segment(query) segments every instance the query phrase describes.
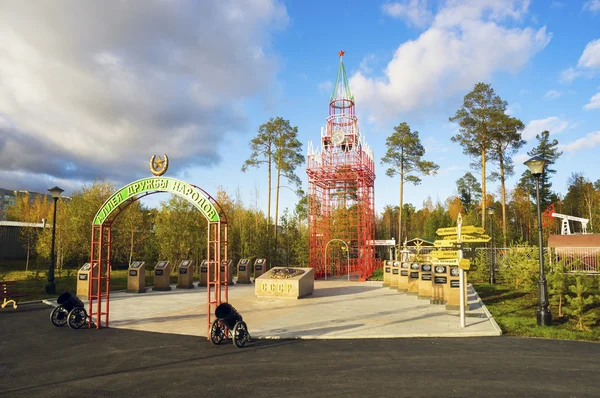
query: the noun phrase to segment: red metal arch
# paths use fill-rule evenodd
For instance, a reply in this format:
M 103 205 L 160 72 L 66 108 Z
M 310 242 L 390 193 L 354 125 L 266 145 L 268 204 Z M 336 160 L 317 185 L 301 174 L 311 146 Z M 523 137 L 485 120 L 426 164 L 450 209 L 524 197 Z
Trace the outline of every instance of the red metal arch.
M 172 193 L 167 190 L 157 189 L 144 192 L 128 199 L 112 210 L 105 221 L 98 225 L 92 224 L 91 253 L 90 258 L 91 270 L 89 282 L 89 319 L 88 324 L 90 328 L 109 327 L 109 309 L 112 230 L 112 225 L 122 212 L 133 203 L 147 196 L 159 193 Z M 188 184 L 203 193 L 219 213 L 219 221 L 211 221 L 207 218 L 208 227 L 207 242 L 207 280 L 207 339 L 210 334 L 210 327 L 215 308 L 220 304 L 228 301 L 228 278 L 221 282 L 220 263 L 224 261 L 225 275 L 228 275 L 228 246 L 227 242 L 228 232 L 228 222 L 227 217 L 220 203 L 203 189 L 193 184 Z M 222 297 L 223 292 L 225 296 L 224 301 Z

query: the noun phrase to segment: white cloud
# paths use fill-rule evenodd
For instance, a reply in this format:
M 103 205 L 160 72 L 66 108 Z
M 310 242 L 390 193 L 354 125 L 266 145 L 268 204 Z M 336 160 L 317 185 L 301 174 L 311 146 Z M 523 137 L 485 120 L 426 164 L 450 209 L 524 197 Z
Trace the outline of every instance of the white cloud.
M 576 78 L 583 75 L 590 77 L 597 73 L 596 69 L 600 69 L 600 39 L 589 41 L 578 61 L 577 68 L 571 67 L 565 70 L 561 71 L 560 80 L 563 83 L 569 83 Z
M 521 164 L 528 160 L 531 157 L 526 153 L 522 153 L 514 156 L 513 155 L 513 159 L 512 159 L 515 164 Z
M 562 94 L 562 93 L 556 90 L 550 90 L 544 95 L 544 99 L 549 100 L 551 100 L 559 98 Z
M 144 2 L 143 11 L 125 2 L 109 2 L 98 8 L 95 1 L 64 1 L 4 3 L 0 19 L 0 113 L 10 121 L 10 127 L 0 126 L 0 171 L 7 173 L 33 173 L 51 178 L 89 181 L 101 175 L 121 182 L 146 172 L 146 159 L 154 153 L 170 155 L 175 171 L 190 165 L 210 165 L 220 161 L 219 147 L 232 132 L 246 130 L 246 115 L 240 110 L 243 100 L 270 89 L 277 66 L 276 59 L 267 55 L 273 28 L 282 28 L 287 22 L 286 10 L 274 0 L 233 0 L 225 3 L 219 0 L 175 4 L 158 0 Z
M 509 115 L 514 115 L 517 111 L 521 110 L 521 105 L 518 103 L 513 103 L 508 105 L 505 112 Z
M 373 69 L 373 65 L 376 61 L 376 56 L 373 54 L 367 54 L 362 60 L 359 66 L 360 71 L 365 74 L 369 74 L 371 73 Z
M 584 106 L 584 109 L 589 110 L 596 109 L 600 109 L 600 92 L 591 97 L 590 102 Z
M 589 0 L 584 4 L 583 9 L 591 11 L 593 13 L 600 11 L 600 0 Z
M 361 107 L 366 108 L 370 120 L 389 120 L 404 112 L 427 107 L 443 98 L 471 89 L 476 82 L 487 79 L 496 71 L 517 72 L 537 53 L 547 45 L 552 35 L 543 27 L 535 31 L 532 27 L 516 28 L 513 20 L 520 20 L 526 12 L 529 2 L 516 0 L 499 2 L 491 0 L 471 0 L 463 2 L 450 2 L 437 13 L 431 26 L 416 39 L 405 42 L 398 47 L 383 76 L 370 78 L 358 71 L 351 78 L 350 84 Z M 504 20 L 509 20 L 510 27 L 501 25 Z
M 331 93 L 331 92 L 333 88 L 333 82 L 328 80 L 329 81 L 325 81 L 318 84 L 318 89 L 320 92 L 324 92 Z
M 576 78 L 581 75 L 581 72 L 572 67 L 569 67 L 568 69 L 561 71 L 560 77 L 560 81 L 563 83 L 569 83 Z
M 580 58 L 578 63 L 578 67 L 591 68 L 600 68 L 600 38 L 589 42 L 586 46 Z
M 424 27 L 428 25 L 432 19 L 432 13 L 427 8 L 427 0 L 406 0 L 402 2 L 387 3 L 382 6 L 383 12 L 392 17 L 403 19 L 409 26 Z
M 590 133 L 583 137 L 564 145 L 559 145 L 559 149 L 565 152 L 573 153 L 583 149 L 590 149 L 600 145 L 600 131 Z
M 538 134 L 546 130 L 550 132 L 550 134 L 558 134 L 570 127 L 570 123 L 567 121 L 554 116 L 543 119 L 538 119 L 530 121 L 522 132 L 522 137 L 526 140 L 532 139 Z

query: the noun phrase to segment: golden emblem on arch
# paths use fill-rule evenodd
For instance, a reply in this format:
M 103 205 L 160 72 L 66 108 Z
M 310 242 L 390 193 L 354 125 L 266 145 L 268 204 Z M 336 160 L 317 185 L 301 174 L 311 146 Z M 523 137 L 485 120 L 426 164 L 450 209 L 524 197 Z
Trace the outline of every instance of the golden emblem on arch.
M 167 171 L 168 167 L 168 157 L 165 153 L 164 155 L 164 159 L 161 159 L 160 156 L 153 155 L 150 161 L 150 170 L 154 176 L 161 176 Z

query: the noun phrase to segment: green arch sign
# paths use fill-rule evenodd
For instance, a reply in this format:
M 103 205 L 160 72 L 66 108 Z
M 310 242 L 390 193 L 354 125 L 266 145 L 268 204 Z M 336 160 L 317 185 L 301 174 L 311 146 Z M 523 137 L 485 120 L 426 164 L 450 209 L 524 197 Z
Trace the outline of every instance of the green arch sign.
M 213 205 L 203 193 L 198 189 L 183 181 L 166 177 L 150 177 L 135 181 L 123 187 L 110 197 L 102 206 L 94 218 L 93 225 L 101 225 L 106 220 L 111 213 L 127 200 L 146 192 L 169 192 L 184 198 L 194 205 L 206 218 L 209 222 L 217 222 L 220 220 L 218 212 Z

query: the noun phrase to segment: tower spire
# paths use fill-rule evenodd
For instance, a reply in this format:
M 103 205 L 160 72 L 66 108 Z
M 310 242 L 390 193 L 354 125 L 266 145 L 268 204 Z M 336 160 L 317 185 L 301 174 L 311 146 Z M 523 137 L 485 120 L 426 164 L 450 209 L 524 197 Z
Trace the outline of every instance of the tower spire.
M 349 87 L 349 85 L 343 61 L 343 57 L 345 53 L 342 49 L 338 53 L 340 60 L 336 80 L 330 100 L 330 102 L 333 106 L 337 103 L 344 103 L 343 99 L 344 100 L 355 102 Z

